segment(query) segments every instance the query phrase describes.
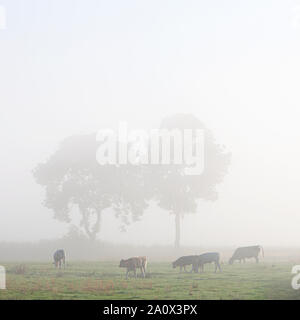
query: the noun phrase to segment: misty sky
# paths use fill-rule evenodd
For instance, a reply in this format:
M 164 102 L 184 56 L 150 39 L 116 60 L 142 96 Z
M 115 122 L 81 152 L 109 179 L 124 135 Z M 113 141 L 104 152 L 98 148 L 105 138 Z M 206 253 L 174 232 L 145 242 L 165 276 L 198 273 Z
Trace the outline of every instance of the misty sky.
M 157 128 L 162 118 L 175 113 L 192 113 L 204 122 L 213 132 L 218 142 L 225 145 L 232 154 L 232 163 L 223 183 L 218 187 L 219 199 L 213 203 L 201 202 L 196 215 L 186 215 L 183 220 L 182 241 L 183 245 L 238 245 L 249 244 L 300 245 L 300 202 L 299 198 L 300 176 L 299 122 L 300 110 L 300 0 L 230 1 L 154 0 L 150 1 L 54 0 L 0 0 L 6 11 L 7 29 L 0 31 L 0 130 L 1 136 L 0 179 L 1 200 L 0 215 L 0 241 L 30 241 L 61 236 L 68 231 L 68 225 L 53 220 L 51 211 L 42 206 L 44 195 L 43 189 L 33 181 L 31 170 L 56 150 L 60 141 L 73 134 L 94 132 L 103 127 L 116 127 L 120 120 L 127 121 L 131 128 Z M 141 221 L 130 226 L 125 234 L 120 232 L 118 223 L 109 212 L 103 216 L 100 238 L 107 241 L 145 244 L 172 244 L 174 240 L 174 217 L 152 206 Z

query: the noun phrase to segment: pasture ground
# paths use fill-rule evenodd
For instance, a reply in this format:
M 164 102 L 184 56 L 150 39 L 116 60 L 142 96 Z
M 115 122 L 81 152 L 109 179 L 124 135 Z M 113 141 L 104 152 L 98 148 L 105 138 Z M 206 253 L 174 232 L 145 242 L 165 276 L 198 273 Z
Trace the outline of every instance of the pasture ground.
M 170 263 L 151 262 L 148 266 L 147 279 L 137 278 L 125 279 L 125 269 L 118 268 L 118 262 L 68 262 L 66 270 L 57 271 L 51 263 L 25 263 L 25 270 L 18 268 L 18 263 L 4 263 L 7 273 L 7 290 L 0 290 L 0 299 L 115 299 L 236 299 L 300 299 L 300 290 L 292 289 L 291 284 L 292 276 L 291 271 L 293 264 L 289 262 L 262 262 L 258 264 L 250 262 L 243 264 L 236 263 L 231 266 L 227 264 L 222 265 L 223 272 L 214 274 L 214 265 L 205 265 L 205 273 L 179 273 L 179 269 L 172 269 Z

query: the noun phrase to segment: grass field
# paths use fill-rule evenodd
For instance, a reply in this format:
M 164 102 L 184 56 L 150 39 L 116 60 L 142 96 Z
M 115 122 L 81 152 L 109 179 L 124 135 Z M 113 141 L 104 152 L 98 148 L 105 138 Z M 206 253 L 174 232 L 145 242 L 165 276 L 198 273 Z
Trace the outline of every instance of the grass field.
M 147 279 L 136 278 L 125 279 L 125 269 L 120 269 L 117 262 L 70 262 L 65 270 L 58 271 L 49 263 L 27 263 L 22 274 L 18 274 L 17 263 L 4 264 L 7 272 L 7 290 L 0 290 L 0 299 L 300 299 L 300 291 L 291 289 L 291 282 L 292 276 L 291 272 L 292 264 L 282 262 L 274 264 L 270 263 L 255 264 L 250 262 L 245 264 L 223 265 L 223 272 L 215 274 L 213 270 L 213 265 L 206 265 L 205 272 L 201 274 L 181 273 L 171 268 L 170 263 L 149 263 Z

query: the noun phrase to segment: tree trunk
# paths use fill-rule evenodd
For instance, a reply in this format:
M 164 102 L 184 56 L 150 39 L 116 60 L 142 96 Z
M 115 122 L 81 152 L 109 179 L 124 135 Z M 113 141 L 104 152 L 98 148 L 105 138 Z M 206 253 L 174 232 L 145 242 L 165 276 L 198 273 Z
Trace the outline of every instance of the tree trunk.
M 180 215 L 179 213 L 175 213 L 175 248 L 178 249 L 179 249 L 180 245 Z
M 81 223 L 88 237 L 91 241 L 95 241 L 96 239 L 97 233 L 99 232 L 100 226 L 101 212 L 97 212 L 96 215 L 97 215 L 96 220 L 96 221 L 93 226 L 91 225 L 89 219 L 90 219 L 90 215 L 88 211 L 88 210 L 81 208 L 82 217 L 82 221 Z

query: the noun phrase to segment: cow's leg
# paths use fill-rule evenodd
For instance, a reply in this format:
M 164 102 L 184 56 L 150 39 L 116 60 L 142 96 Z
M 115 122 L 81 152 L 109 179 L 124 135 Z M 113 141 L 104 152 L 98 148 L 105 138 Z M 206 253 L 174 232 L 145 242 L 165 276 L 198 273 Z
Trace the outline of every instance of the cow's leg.
M 218 266 L 218 262 L 215 262 L 215 274 L 217 272 Z
M 258 257 L 256 255 L 255 260 L 256 258 L 256 263 L 260 262 L 259 261 Z
M 221 267 L 219 261 L 215 262 L 217 263 L 217 267 L 218 267 L 220 272 L 222 272 Z
M 144 279 L 146 275 L 146 271 L 144 266 L 142 266 L 142 271 Z
M 128 280 L 128 278 L 129 270 L 127 268 L 126 275 L 126 280 Z
M 134 268 L 134 275 L 136 279 L 137 277 L 137 275 L 136 268 Z
M 142 266 L 140 267 L 141 273 L 143 278 L 145 278 L 145 275 L 143 267 Z
M 194 273 L 198 273 L 198 265 L 196 264 L 194 264 L 193 263 L 191 272 L 194 271 Z

